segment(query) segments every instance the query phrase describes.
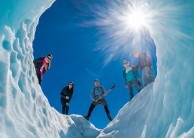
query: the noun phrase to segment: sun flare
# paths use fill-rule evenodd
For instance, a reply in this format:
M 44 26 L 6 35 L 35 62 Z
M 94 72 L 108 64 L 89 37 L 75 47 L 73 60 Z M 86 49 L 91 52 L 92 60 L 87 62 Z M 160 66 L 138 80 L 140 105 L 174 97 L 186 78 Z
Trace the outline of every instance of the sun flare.
M 143 27 L 147 27 L 149 23 L 149 19 L 150 13 L 148 13 L 147 8 L 148 8 L 148 4 L 143 3 L 145 4 L 141 5 L 128 6 L 128 8 L 125 12 L 123 16 L 125 16 L 123 21 L 124 21 L 126 26 L 131 29 L 134 30 L 138 31 L 139 30 Z
M 128 25 L 132 28 L 137 29 L 141 28 L 142 26 L 146 26 L 147 22 L 146 24 L 146 18 L 145 14 L 141 11 L 140 11 L 135 10 L 131 12 L 128 16 L 126 21 Z

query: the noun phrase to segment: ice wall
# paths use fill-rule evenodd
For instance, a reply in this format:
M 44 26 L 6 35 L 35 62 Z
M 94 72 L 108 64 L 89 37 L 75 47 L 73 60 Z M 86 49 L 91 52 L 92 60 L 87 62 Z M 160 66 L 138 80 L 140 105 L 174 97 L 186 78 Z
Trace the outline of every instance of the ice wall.
M 33 58 L 33 53 L 32 42 L 34 38 L 35 29 L 38 23 L 39 18 L 44 11 L 51 6 L 54 0 L 32 0 L 28 1 L 24 0 L 13 0 L 9 1 L 5 0 L 0 0 L 0 7 L 1 11 L 0 14 L 0 125 L 0 138 L 46 138 L 51 137 L 55 138 L 60 137 L 82 137 L 79 131 L 74 123 L 71 118 L 62 115 L 58 113 L 55 109 L 51 108 L 38 83 L 36 77 L 34 73 Z
M 158 68 L 158 77 L 154 86 L 153 87 L 153 101 L 152 106 L 149 107 L 151 111 L 148 119 L 146 120 L 151 123 L 146 123 L 144 128 L 146 137 L 153 137 L 157 136 L 164 137 L 194 137 L 194 93 L 193 95 L 194 87 L 194 83 L 193 72 L 194 66 L 193 62 L 194 56 L 194 25 L 193 27 L 194 19 L 194 0 L 185 1 L 179 0 L 181 1 L 167 1 L 163 2 L 157 1 L 155 3 L 151 3 L 152 8 L 157 11 L 158 8 L 160 13 L 155 18 L 151 35 L 155 42 L 157 46 Z M 154 135 L 153 132 L 157 132 Z
M 143 91 L 138 98 L 134 100 L 131 104 L 125 107 L 128 113 L 119 112 L 114 124 L 108 126 L 103 132 L 107 133 L 107 137 L 113 134 L 115 137 L 128 136 L 133 138 L 142 137 L 151 138 L 162 137 L 160 138 L 169 137 L 176 138 L 174 137 L 190 138 L 194 137 L 194 78 L 193 76 L 194 64 L 194 0 L 183 1 L 179 1 L 173 0 L 168 1 L 150 0 L 148 3 L 153 14 L 153 19 L 148 29 L 156 45 L 157 63 L 158 72 L 156 80 L 153 86 L 148 89 Z M 120 125 L 127 129 L 119 129 Z M 123 121 L 124 116 L 130 116 Z M 106 17 L 107 21 L 109 21 L 109 17 Z M 147 92 L 147 95 L 143 94 Z M 144 98 L 140 96 L 144 95 Z
M 194 80 L 193 73 L 194 67 L 193 63 L 194 55 L 194 43 L 193 39 L 194 33 L 194 11 L 194 4 L 193 0 L 183 1 L 175 1 L 171 0 L 155 1 L 150 0 L 149 2 L 156 15 L 152 25 L 154 29 L 150 29 L 151 36 L 154 40 L 157 47 L 158 69 L 157 77 L 155 83 L 146 88 L 142 93 L 129 104 L 124 107 L 119 113 L 116 119 L 106 128 L 100 133 L 99 137 L 147 137 L 151 138 L 160 137 L 194 137 Z M 0 136 L 4 138 L 9 137 L 81 137 L 80 128 L 82 128 L 80 120 L 74 116 L 71 118 L 58 114 L 49 104 L 36 80 L 34 73 L 32 49 L 32 42 L 34 38 L 35 29 L 40 16 L 53 2 L 53 0 L 34 0 L 29 1 L 21 0 L 22 1 L 13 0 L 8 2 L 5 0 L 1 0 L 0 5 L 0 74 L 0 125 Z M 95 137 L 99 134 L 99 130 L 95 130 L 84 137 Z M 79 123 L 79 129 L 77 126 L 74 122 Z

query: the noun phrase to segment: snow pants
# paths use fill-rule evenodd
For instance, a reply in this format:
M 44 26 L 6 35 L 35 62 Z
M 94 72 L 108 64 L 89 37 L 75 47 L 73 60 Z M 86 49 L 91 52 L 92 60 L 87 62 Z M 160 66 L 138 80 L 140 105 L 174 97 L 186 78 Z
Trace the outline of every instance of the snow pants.
M 134 96 L 132 85 L 133 86 L 138 90 L 136 91 L 140 92 L 141 91 L 141 87 L 140 82 L 139 84 L 137 79 L 135 80 L 133 80 L 126 83 L 128 84 L 126 84 L 128 88 L 130 96 L 130 98 L 131 100 Z
M 144 67 L 142 70 L 142 78 L 144 86 L 144 87 L 149 84 L 149 83 L 154 82 L 155 78 L 153 74 L 152 69 L 149 67 Z
M 61 98 L 62 110 L 62 114 L 64 114 L 68 115 L 69 107 L 70 99 L 66 99 L 62 97 Z
M 106 113 L 109 120 L 112 121 L 112 118 L 109 111 L 107 104 L 105 99 L 101 99 L 96 102 L 94 100 L 90 106 L 89 111 L 88 109 L 88 114 L 85 116 L 89 119 L 90 116 L 92 112 L 96 105 L 101 104 L 103 105 Z

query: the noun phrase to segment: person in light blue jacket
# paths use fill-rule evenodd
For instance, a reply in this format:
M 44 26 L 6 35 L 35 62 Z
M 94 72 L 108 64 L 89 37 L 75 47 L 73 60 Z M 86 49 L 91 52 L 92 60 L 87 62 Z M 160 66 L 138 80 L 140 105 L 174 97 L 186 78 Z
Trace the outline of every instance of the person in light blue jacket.
M 102 104 L 104 108 L 106 113 L 109 120 L 112 121 L 112 117 L 111 116 L 108 108 L 107 103 L 104 97 L 107 93 L 105 89 L 101 86 L 100 87 L 99 80 L 95 79 L 97 80 L 94 80 L 95 87 L 91 90 L 91 98 L 93 101 L 90 106 L 89 111 L 88 109 L 88 114 L 85 116 L 84 116 L 88 121 L 89 119 L 91 114 L 96 105 L 101 104 Z
M 138 72 L 137 67 L 133 67 L 129 66 L 129 62 L 126 60 L 124 60 L 123 63 L 123 65 L 125 69 L 123 71 L 123 77 L 125 82 L 125 86 L 128 88 L 130 96 L 130 100 L 134 97 L 133 88 L 132 86 L 134 86 L 137 90 L 139 93 L 141 90 L 141 85 Z

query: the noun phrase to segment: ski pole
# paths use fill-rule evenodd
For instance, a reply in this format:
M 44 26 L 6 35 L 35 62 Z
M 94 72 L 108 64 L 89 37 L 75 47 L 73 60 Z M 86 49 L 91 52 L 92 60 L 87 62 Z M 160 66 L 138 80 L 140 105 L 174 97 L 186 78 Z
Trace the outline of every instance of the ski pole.
M 115 83 L 111 88 L 102 95 L 96 100 L 95 101 L 95 102 L 99 102 L 97 101 L 99 100 L 109 93 L 110 91 L 116 87 Z

